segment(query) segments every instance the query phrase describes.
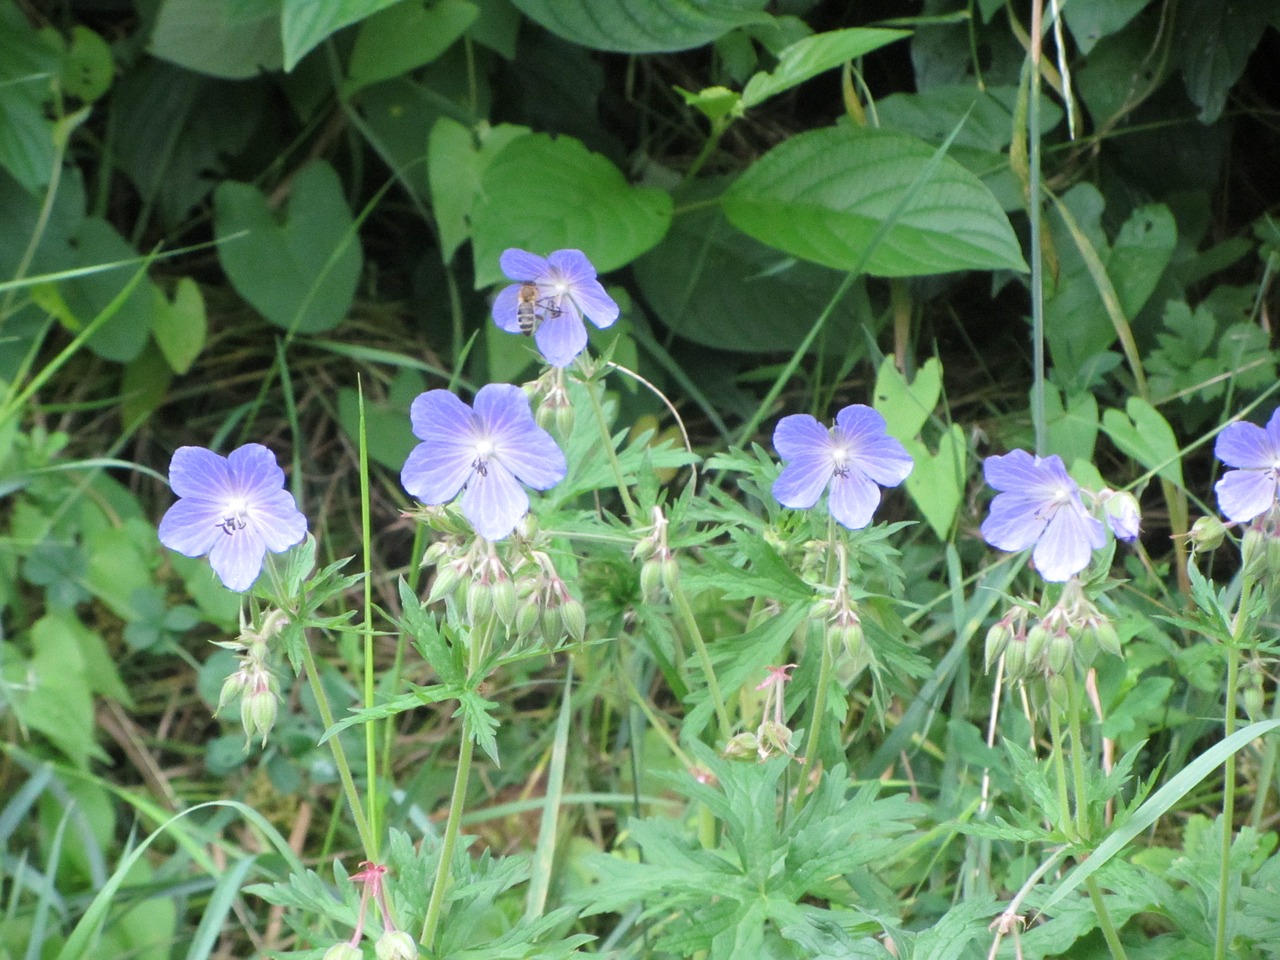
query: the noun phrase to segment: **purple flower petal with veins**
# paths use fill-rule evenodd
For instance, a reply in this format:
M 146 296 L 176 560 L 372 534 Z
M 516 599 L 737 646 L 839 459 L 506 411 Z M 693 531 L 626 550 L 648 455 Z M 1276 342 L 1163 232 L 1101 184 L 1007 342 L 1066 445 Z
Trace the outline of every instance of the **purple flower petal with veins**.
M 1215 486 L 1221 511 L 1232 521 L 1246 522 L 1265 512 L 1275 504 L 1280 483 L 1280 408 L 1272 414 L 1265 428 L 1243 421 L 1230 424 L 1221 431 L 1215 443 L 1215 456 L 1229 466 L 1236 468 L 1227 472 Z
M 566 459 L 552 437 L 535 422 L 527 397 L 519 387 L 506 384 L 488 384 L 477 392 L 473 409 L 447 390 L 434 390 L 418 395 L 411 407 L 412 432 L 422 441 L 410 454 L 401 472 L 402 483 L 408 492 L 425 504 L 435 505 L 451 501 L 461 493 L 460 510 L 479 534 L 489 541 L 506 538 L 529 509 L 529 499 L 521 483 L 543 491 L 561 481 L 567 472 Z
M 1063 582 L 1085 568 L 1091 560 L 1092 551 L 1106 545 L 1104 525 L 1086 510 L 1080 498 L 1078 485 L 1070 478 L 1060 457 L 1038 458 L 1020 449 L 1006 455 L 988 457 L 983 464 L 987 481 L 998 493 L 991 503 L 989 515 L 980 528 L 985 541 L 999 549 L 1015 552 L 1033 547 L 1033 559 L 1042 577 L 1050 582 Z
M 518 311 L 520 287 L 527 282 L 537 286 L 535 309 L 538 320 L 533 336 L 540 352 L 551 365 L 565 367 L 586 347 L 587 339 L 584 317 L 601 329 L 610 326 L 619 318 L 619 306 L 606 292 L 598 280 L 595 268 L 581 251 L 572 249 L 557 250 L 545 258 L 511 247 L 500 256 L 500 265 L 505 275 L 516 282 L 500 291 L 493 304 L 492 315 L 498 327 L 510 333 L 521 333 Z
M 829 490 L 828 509 L 837 522 L 850 529 L 860 529 L 869 523 L 880 500 L 880 486 L 893 487 L 901 483 L 911 471 L 914 463 L 899 441 L 887 435 L 884 417 L 866 405 L 850 405 L 838 412 L 835 425 L 829 430 L 808 414 L 791 415 L 780 419 L 774 434 L 774 448 L 787 463 L 772 487 L 773 495 L 782 506 L 804 509 L 814 506 L 824 490 Z
M 244 445 L 225 457 L 201 447 L 183 446 L 172 455 L 169 475 L 170 485 L 180 499 L 169 508 L 159 524 L 158 535 L 164 545 L 188 557 L 209 556 L 211 566 L 225 586 L 240 593 L 249 589 L 259 574 L 267 551 L 279 553 L 302 540 L 307 533 L 307 518 L 298 510 L 292 495 L 283 489 L 284 475 L 271 450 L 257 443 Z

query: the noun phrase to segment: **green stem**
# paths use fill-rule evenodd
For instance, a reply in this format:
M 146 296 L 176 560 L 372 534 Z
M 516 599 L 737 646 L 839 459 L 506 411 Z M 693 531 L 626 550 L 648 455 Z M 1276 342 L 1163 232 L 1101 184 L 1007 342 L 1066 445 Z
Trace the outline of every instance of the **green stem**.
M 805 756 L 800 781 L 797 787 L 795 806 L 797 811 L 803 806 L 811 778 L 811 772 L 817 756 L 820 743 L 820 732 L 825 717 L 827 694 L 830 683 L 834 659 L 832 655 L 832 638 L 830 632 L 824 629 L 821 633 L 822 648 L 819 673 L 813 700 L 813 707 L 805 751 Z
M 1086 879 L 1085 884 L 1096 913 L 1102 931 L 1111 953 L 1113 960 L 1127 960 L 1127 955 L 1119 938 L 1118 932 L 1110 916 L 1103 899 L 1100 886 L 1095 875 L 1091 875 Z
M 371 532 L 369 470 L 367 437 L 363 391 L 358 377 L 360 491 L 361 507 L 363 580 L 363 654 L 364 706 L 371 710 L 375 704 L 374 633 L 372 621 Z M 376 862 L 380 859 L 378 818 L 380 807 L 378 799 L 377 724 L 367 722 L 364 726 L 365 736 L 367 793 L 367 814 L 373 846 L 370 858 Z
M 1233 749 L 1222 766 L 1222 849 L 1217 880 L 1217 930 L 1213 939 L 1213 960 L 1226 960 L 1226 913 L 1230 905 L 1231 851 L 1231 837 L 1235 820 L 1235 753 Z M 1222 735 L 1225 739 L 1235 732 L 1235 699 L 1239 695 L 1240 677 L 1240 644 L 1248 618 L 1249 596 L 1252 592 L 1253 579 L 1245 574 L 1243 585 L 1240 589 L 1240 602 L 1235 611 L 1235 620 L 1231 625 L 1231 642 L 1226 654 L 1226 704 L 1222 714 Z
M 1060 708 L 1050 694 L 1050 708 L 1049 712 L 1052 744 L 1052 761 L 1055 773 L 1060 810 L 1059 817 L 1059 825 L 1065 835 L 1074 840 L 1070 812 L 1070 803 L 1069 799 L 1060 714 Z
M 445 894 L 450 878 L 452 857 L 455 849 L 469 785 L 469 776 L 474 744 L 472 732 L 464 721 L 462 742 L 455 772 L 455 779 L 436 872 L 419 942 L 430 953 L 434 953 L 434 945 L 441 918 Z M 468 651 L 468 677 L 472 678 L 484 658 L 494 626 L 494 619 L 489 619 L 479 637 L 472 636 Z
M 1069 712 L 1068 720 L 1071 740 L 1071 755 L 1074 784 L 1076 829 L 1081 839 L 1087 841 L 1091 834 L 1088 807 L 1087 785 L 1084 763 L 1085 748 L 1082 737 L 1081 702 L 1079 688 L 1073 667 L 1069 667 L 1065 674 L 1068 692 Z
M 701 666 L 705 675 L 708 689 L 714 705 L 722 736 L 726 738 L 730 736 L 733 726 L 728 714 L 720 688 L 703 638 L 691 606 L 682 586 L 678 581 L 671 587 L 671 596 L 681 621 L 694 645 Z
M 605 451 L 615 478 L 616 485 L 628 516 L 634 518 L 637 512 L 635 504 L 631 497 L 620 462 L 617 456 L 601 402 L 594 383 L 585 384 L 597 424 L 600 431 Z
M 372 859 L 376 847 L 352 776 L 351 769 L 339 736 L 335 734 L 328 741 L 350 810 L 367 859 Z M 320 680 L 316 662 L 309 643 L 305 637 L 301 645 L 305 671 L 325 729 L 331 729 L 335 722 L 329 702 Z

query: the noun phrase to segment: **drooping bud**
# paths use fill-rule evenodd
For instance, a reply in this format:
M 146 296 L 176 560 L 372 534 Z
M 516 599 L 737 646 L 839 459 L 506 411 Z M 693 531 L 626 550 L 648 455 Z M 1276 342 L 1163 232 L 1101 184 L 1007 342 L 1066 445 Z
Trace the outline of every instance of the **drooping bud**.
M 655 602 L 659 598 L 662 585 L 662 566 L 660 561 L 651 558 L 642 562 L 639 576 L 641 595 L 648 602 Z
M 790 743 L 793 733 L 785 724 L 772 720 L 763 721 L 757 730 L 758 748 L 758 754 L 761 760 L 780 754 L 791 756 Z
M 1215 516 L 1202 516 L 1196 520 L 1189 531 L 1188 538 L 1194 552 L 1198 553 L 1215 549 L 1222 543 L 1226 530 L 1225 526 L 1220 519 Z
M 1140 506 L 1135 496 L 1127 491 L 1118 491 L 1104 497 L 1102 501 L 1106 522 L 1116 537 L 1124 542 L 1132 542 L 1137 539 L 1140 531 Z
M 375 952 L 378 960 L 417 960 L 418 954 L 417 945 L 408 933 L 398 930 L 390 930 L 383 933 L 375 945 Z
M 329 948 L 323 955 L 322 960 L 362 960 L 363 954 L 359 948 L 345 942 L 335 944 Z
M 515 585 L 509 577 L 504 576 L 496 581 L 492 586 L 492 601 L 493 609 L 503 624 L 509 627 L 512 623 L 515 617 L 517 602 Z
M 1241 545 L 1242 563 L 1245 576 L 1255 580 L 1261 577 L 1267 570 L 1267 543 L 1268 537 L 1257 526 L 1251 526 L 1243 534 Z
M 723 751 L 723 755 L 726 759 L 739 760 L 756 759 L 759 745 L 756 735 L 749 732 L 742 732 L 730 738 Z
M 443 599 L 453 594 L 462 582 L 464 571 L 458 564 L 451 563 L 438 567 L 427 602 L 431 604 Z
M 560 617 L 566 631 L 575 641 L 580 642 L 584 639 L 586 623 L 585 612 L 582 604 L 576 600 L 570 599 L 562 604 L 559 611 Z
M 493 615 L 494 609 L 493 588 L 492 584 L 476 581 L 468 585 L 466 595 L 466 608 L 469 623 L 473 626 L 486 622 Z
M 1118 633 L 1112 624 L 1107 619 L 1099 619 L 1091 625 L 1091 634 L 1099 649 L 1115 656 L 1122 656 L 1122 650 Z
M 1043 660 L 1050 635 L 1043 623 L 1036 623 L 1027 631 L 1024 651 L 1027 674 L 1043 668 Z
M 517 610 L 515 620 L 515 629 L 518 636 L 529 637 L 537 630 L 541 613 L 539 604 L 536 598 L 531 596 L 521 601 Z
M 991 626 L 986 635 L 984 647 L 984 659 L 985 669 L 989 671 L 1008 646 L 1013 637 L 1013 630 L 1010 624 L 1004 620 L 1000 620 Z
M 1064 674 L 1071 665 L 1075 644 L 1070 634 L 1065 630 L 1058 630 L 1050 635 L 1045 646 L 1045 667 L 1052 674 Z
M 1265 701 L 1264 678 L 1263 670 L 1257 669 L 1247 669 L 1244 686 L 1241 695 L 1242 702 L 1246 715 L 1251 722 L 1257 722 L 1264 718 Z
M 1015 634 L 1005 648 L 1003 655 L 1006 674 L 1011 681 L 1024 679 L 1029 675 L 1027 645 L 1026 637 L 1022 635 Z

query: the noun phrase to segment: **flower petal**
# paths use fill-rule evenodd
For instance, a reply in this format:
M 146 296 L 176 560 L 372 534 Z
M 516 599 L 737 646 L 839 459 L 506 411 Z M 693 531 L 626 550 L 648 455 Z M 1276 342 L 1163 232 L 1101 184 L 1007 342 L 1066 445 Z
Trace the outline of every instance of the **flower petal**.
M 171 505 L 162 518 L 158 530 L 159 541 L 165 546 L 189 557 L 199 557 L 209 552 L 220 537 L 226 536 L 219 527 L 224 518 L 224 508 L 221 502 L 201 496 L 181 499 Z
M 549 271 L 549 264 L 547 259 L 517 248 L 509 248 L 500 255 L 499 264 L 505 276 L 518 282 L 534 281 L 545 276 Z
M 253 529 L 247 527 L 230 534 L 220 532 L 220 538 L 213 546 L 209 554 L 210 564 L 221 581 L 227 588 L 237 592 L 243 592 L 249 589 L 260 573 L 266 550 L 266 545 Z
M 1089 565 L 1093 550 L 1105 545 L 1105 529 L 1100 521 L 1086 513 L 1083 508 L 1066 505 L 1059 508 L 1050 519 L 1032 553 L 1037 570 L 1046 581 L 1063 582 Z
M 540 325 L 534 335 L 536 344 L 546 361 L 556 367 L 567 367 L 586 347 L 588 340 L 585 327 L 576 310 L 566 301 L 561 315 L 557 317 L 547 316 Z
M 1219 506 L 1223 514 L 1233 521 L 1246 522 L 1268 510 L 1275 502 L 1277 494 L 1277 485 L 1274 473 L 1270 470 L 1256 469 L 1239 469 L 1226 472 L 1215 485 Z
M 482 538 L 492 541 L 501 540 L 511 533 L 521 518 L 528 512 L 529 504 L 528 495 L 508 470 L 499 462 L 490 460 L 484 473 L 477 472 L 468 483 L 460 502 L 462 513 Z
M 307 520 L 305 515 L 299 511 L 292 495 L 286 490 L 280 489 L 267 496 L 258 498 L 252 503 L 250 524 L 269 550 L 276 553 L 282 552 L 302 540 L 307 532 Z
M 468 450 L 474 446 L 475 438 L 474 420 L 471 408 L 449 390 L 437 389 L 421 393 L 412 403 L 410 413 L 413 432 L 419 439 L 437 444 L 444 443 L 456 447 L 466 446 Z
M 426 442 L 417 445 L 410 453 L 401 471 L 402 485 L 407 492 L 424 504 L 435 505 L 446 503 L 456 496 L 474 472 L 474 458 L 442 457 L 437 445 Z
M 479 390 L 475 399 L 475 409 L 485 435 L 494 445 L 494 456 L 521 481 L 536 489 L 545 490 L 562 480 L 568 471 L 564 455 L 550 434 L 536 423 L 527 397 L 519 387 L 507 384 L 489 384 Z
M 808 509 L 814 505 L 834 474 L 834 462 L 827 453 L 819 452 L 797 457 L 787 464 L 773 484 L 772 491 L 774 498 L 784 506 L 797 509 Z
M 596 280 L 597 270 L 583 251 L 571 248 L 554 251 L 547 258 L 550 274 L 570 288 Z
M 1043 500 L 1012 493 L 1003 493 L 996 496 L 991 503 L 988 516 L 981 525 L 980 532 L 986 542 L 994 547 L 1011 552 L 1017 552 L 1031 547 L 1041 535 L 1048 521 L 1040 513 Z
M 833 442 L 830 431 L 809 414 L 791 414 L 780 419 L 774 430 L 773 439 L 773 446 L 783 460 L 789 460 L 821 453 L 834 465 L 832 450 Z
M 890 487 L 899 485 L 910 473 L 914 466 L 913 460 L 899 441 L 887 434 L 887 424 L 882 415 L 871 407 L 861 404 L 844 407 L 836 416 L 837 429 L 845 435 L 851 450 L 851 464 L 880 485 Z
M 494 301 L 491 312 L 492 317 L 496 325 L 505 332 L 514 333 L 521 333 L 517 312 L 520 284 L 514 284 L 504 288 L 497 296 Z
M 829 497 L 829 511 L 837 522 L 849 529 L 862 529 L 870 522 L 881 498 L 880 489 L 872 479 L 855 468 L 851 468 L 840 474 L 835 474 L 831 481 Z
M 283 471 L 278 464 L 275 454 L 268 448 L 260 444 L 250 442 L 231 452 L 226 460 L 232 489 L 252 506 L 259 500 L 281 491 L 285 480 Z
M 1067 474 L 1061 458 L 1055 455 L 1044 458 L 1038 458 L 1023 450 L 1014 450 L 1008 454 L 988 457 L 983 461 L 984 475 L 988 484 L 998 491 L 1012 491 L 1022 495 L 1035 497 L 1038 491 L 1052 491 L 1064 485 L 1074 490 L 1078 487 Z M 1052 499 L 1053 493 L 1049 494 L 1039 499 Z
M 1230 466 L 1240 468 L 1268 468 L 1273 466 L 1280 457 L 1280 453 L 1267 430 L 1245 421 L 1229 424 L 1220 432 L 1215 442 L 1215 457 Z
M 177 449 L 172 456 L 169 471 L 169 485 L 179 497 L 201 497 L 220 500 L 231 492 L 231 482 L 227 459 L 207 449 L 194 446 L 184 446 Z

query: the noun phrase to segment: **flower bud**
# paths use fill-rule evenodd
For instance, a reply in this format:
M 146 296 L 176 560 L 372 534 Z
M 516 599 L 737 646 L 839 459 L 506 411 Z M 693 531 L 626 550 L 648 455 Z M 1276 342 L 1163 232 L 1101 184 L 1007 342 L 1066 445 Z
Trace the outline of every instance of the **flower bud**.
M 456 565 L 451 563 L 437 568 L 436 574 L 427 600 L 428 604 L 434 603 L 451 595 L 456 591 L 462 581 L 462 570 Z
M 1241 546 L 1242 562 L 1245 576 L 1255 580 L 1259 578 L 1267 569 L 1267 537 L 1258 527 L 1249 527 L 1243 534 Z
M 1220 519 L 1215 516 L 1202 516 L 1196 520 L 1189 531 L 1188 538 L 1192 546 L 1193 552 L 1201 552 L 1216 549 L 1223 541 L 1226 528 Z
M 1015 635 L 1006 646 L 1003 655 L 1006 674 L 1011 681 L 1024 679 L 1029 673 L 1028 666 L 1027 643 L 1025 638 Z
M 541 610 L 540 623 L 544 639 L 549 643 L 554 643 L 564 636 L 564 624 L 560 614 L 560 607 L 558 603 L 548 602 Z
M 443 540 L 435 540 L 425 549 L 421 564 L 423 567 L 436 565 L 448 555 L 450 548 L 449 544 Z
M 1037 623 L 1027 631 L 1025 647 L 1026 668 L 1029 673 L 1041 668 L 1045 652 L 1050 636 L 1049 632 L 1041 623 Z
M 492 597 L 493 609 L 503 624 L 509 627 L 514 620 L 517 602 L 515 585 L 509 577 L 504 576 L 492 585 Z
M 245 688 L 246 673 L 242 667 L 227 677 L 221 688 L 218 704 L 214 712 L 215 716 L 219 714 L 231 704 L 236 698 L 241 696 Z
M 662 584 L 662 569 L 661 562 L 653 559 L 648 559 L 642 563 L 639 578 L 642 597 L 648 602 L 654 602 L 659 598 Z
M 278 706 L 276 694 L 269 687 L 245 692 L 241 700 L 241 716 L 242 726 L 249 742 L 260 734 L 262 743 L 265 746 L 269 733 L 273 727 L 278 714 Z
M 1256 722 L 1264 718 L 1265 698 L 1265 692 L 1263 686 L 1263 677 L 1260 672 L 1255 671 L 1242 692 L 1241 698 L 1246 715 L 1251 722 Z
M 1125 491 L 1111 493 L 1103 502 L 1103 509 L 1107 523 L 1116 537 L 1124 542 L 1132 542 L 1137 539 L 1140 531 L 1140 507 L 1135 495 Z
M 1060 673 L 1052 673 L 1046 679 L 1046 686 L 1051 702 L 1061 710 L 1069 709 L 1069 697 L 1068 680 Z
M 517 610 L 515 620 L 515 629 L 518 636 L 525 637 L 531 637 L 538 628 L 540 613 L 541 613 L 539 603 L 535 597 L 528 597 L 521 601 Z
M 632 558 L 641 561 L 645 561 L 654 556 L 656 549 L 656 545 L 652 537 L 646 536 L 637 541 L 632 550 Z
M 554 425 L 557 433 L 562 439 L 566 439 L 571 435 L 575 421 L 575 411 L 571 404 L 566 403 L 555 408 Z
M 494 611 L 493 588 L 491 584 L 476 581 L 469 584 L 467 588 L 466 599 L 466 607 L 468 619 L 471 625 L 475 626 L 485 622 L 491 617 Z
M 1115 656 L 1122 656 L 1122 650 L 1118 634 L 1114 627 L 1108 620 L 1100 619 L 1092 625 L 1091 634 L 1099 649 Z
M 762 760 L 774 755 L 780 754 L 791 755 L 790 744 L 792 732 L 785 724 L 772 720 L 765 720 L 757 730 L 759 756 Z
M 584 639 L 586 625 L 585 612 L 582 604 L 576 600 L 570 599 L 562 604 L 559 612 L 566 631 L 575 641 L 580 642 Z
M 984 649 L 984 660 L 985 668 L 988 672 L 993 665 L 1004 652 L 1013 636 L 1013 630 L 1009 624 L 1002 620 L 992 625 L 986 635 Z
M 669 555 L 660 562 L 661 578 L 664 585 L 669 592 L 675 592 L 679 583 L 679 565 L 674 556 Z
M 742 732 L 730 738 L 723 751 L 723 756 L 727 759 L 738 760 L 756 759 L 759 747 L 756 735 L 749 732 Z
M 395 930 L 390 930 L 383 933 L 375 943 L 375 952 L 378 960 L 417 960 L 418 954 L 417 945 L 409 934 L 403 931 Z
M 322 960 L 363 960 L 363 953 L 359 948 L 345 942 L 335 944 L 329 948 L 323 955 Z
M 1071 635 L 1065 631 L 1057 631 L 1049 636 L 1045 648 L 1045 662 L 1047 670 L 1053 674 L 1064 674 L 1071 665 L 1075 645 Z
M 1280 576 L 1280 537 L 1270 535 L 1266 537 L 1266 564 L 1268 572 L 1272 577 Z

